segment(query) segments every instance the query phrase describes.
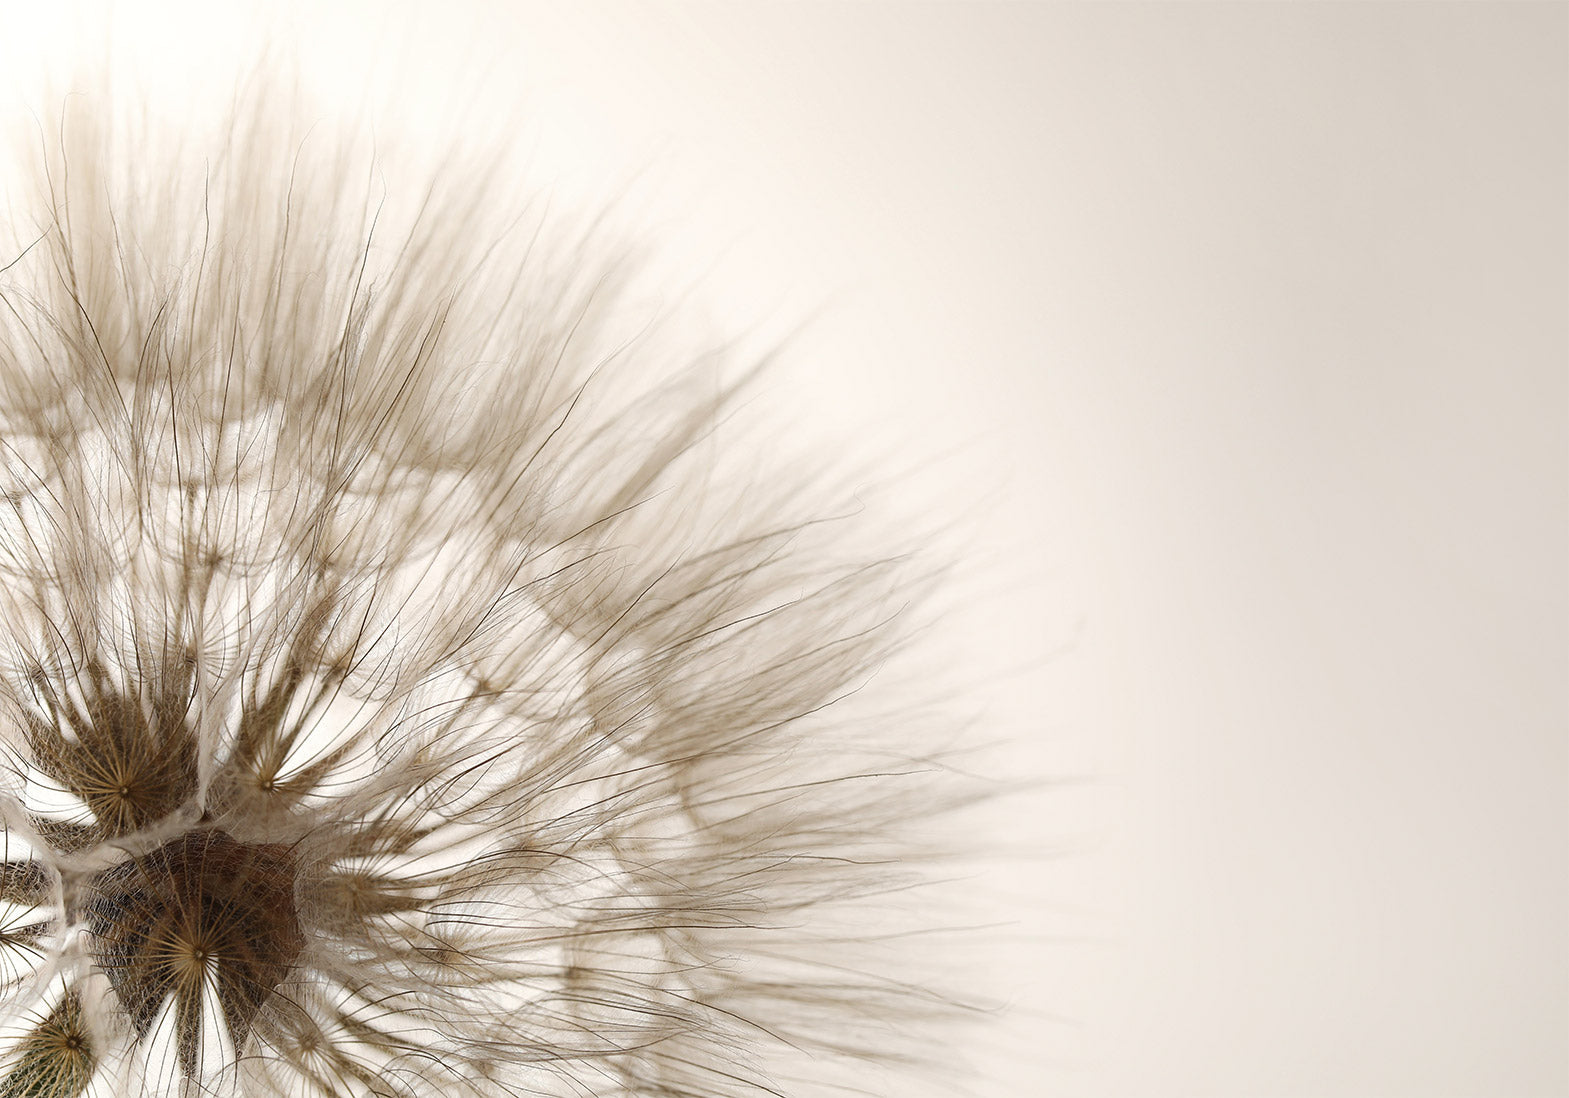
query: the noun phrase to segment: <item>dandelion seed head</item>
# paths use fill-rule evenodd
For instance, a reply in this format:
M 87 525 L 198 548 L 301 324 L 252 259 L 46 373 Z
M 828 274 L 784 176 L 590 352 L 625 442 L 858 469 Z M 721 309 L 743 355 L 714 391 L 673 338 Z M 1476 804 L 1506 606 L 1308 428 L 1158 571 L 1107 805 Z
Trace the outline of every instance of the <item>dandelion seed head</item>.
M 721 475 L 713 455 L 745 441 L 730 425 L 746 386 L 708 354 L 676 350 L 629 300 L 593 231 L 550 246 L 542 214 L 493 218 L 494 180 L 440 177 L 410 203 L 364 186 L 366 161 L 348 144 L 293 130 L 254 106 L 206 158 L 156 146 L 139 156 L 85 107 L 40 141 L 38 212 L 0 289 L 0 1095 L 746 1095 L 854 1089 L 815 1064 L 915 1064 L 920 1027 L 954 1008 L 907 973 L 880 966 L 873 921 L 921 876 L 906 825 L 959 799 L 916 709 L 866 704 L 866 687 L 907 642 L 926 576 L 902 554 L 868 551 L 853 508 L 808 474 L 763 483 Z

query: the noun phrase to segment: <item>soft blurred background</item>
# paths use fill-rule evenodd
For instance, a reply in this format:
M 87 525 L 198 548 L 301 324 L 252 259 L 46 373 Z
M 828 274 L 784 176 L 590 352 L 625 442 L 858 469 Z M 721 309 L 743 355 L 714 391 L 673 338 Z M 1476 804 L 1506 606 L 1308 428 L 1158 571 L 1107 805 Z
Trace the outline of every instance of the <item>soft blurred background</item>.
M 972 565 L 968 602 L 943 639 L 1014 756 L 1009 768 L 1077 779 L 1015 806 L 991 846 L 1032 855 L 984 872 L 1008 952 L 999 976 L 1014 1007 L 1009 1038 L 975 1050 L 993 1071 L 975 1093 L 1002 1097 L 1569 1095 L 1569 142 L 1569 5 L 1530 4 L 527 3 L 366 3 L 3 5 L 0 61 L 7 116 L 38 100 L 39 76 L 112 63 L 170 102 L 223 91 L 266 43 L 313 97 L 370 109 L 419 142 L 467 127 L 485 141 L 504 131 L 564 204 L 612 202 L 649 236 L 677 294 L 706 302 L 719 328 L 760 343 L 801 327 L 775 396 L 825 439 L 847 439 L 902 479 L 907 505 L 959 521 Z

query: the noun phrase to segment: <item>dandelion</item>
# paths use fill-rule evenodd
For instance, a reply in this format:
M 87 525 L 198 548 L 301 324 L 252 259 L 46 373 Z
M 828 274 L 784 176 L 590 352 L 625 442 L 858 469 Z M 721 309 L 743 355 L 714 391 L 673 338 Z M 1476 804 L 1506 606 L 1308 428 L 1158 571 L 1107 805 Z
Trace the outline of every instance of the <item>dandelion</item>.
M 242 111 L 224 143 L 199 155 L 95 122 L 89 104 L 41 144 L 37 203 L 12 202 L 18 242 L 0 281 L 0 1037 L 0 1096 L 155 1095 L 421 1096 L 754 1095 L 852 1089 L 851 1062 L 913 1063 L 917 1025 L 950 1009 L 907 972 L 883 969 L 875 915 L 915 879 L 907 822 L 952 802 L 914 707 L 875 704 L 876 670 L 903 647 L 925 578 L 903 558 L 863 550 L 864 528 L 811 477 L 740 475 L 729 425 L 747 381 L 727 382 L 703 356 L 681 358 L 634 306 L 593 232 L 552 247 L 543 215 L 491 218 L 495 185 L 449 172 L 411 199 L 345 146 Z

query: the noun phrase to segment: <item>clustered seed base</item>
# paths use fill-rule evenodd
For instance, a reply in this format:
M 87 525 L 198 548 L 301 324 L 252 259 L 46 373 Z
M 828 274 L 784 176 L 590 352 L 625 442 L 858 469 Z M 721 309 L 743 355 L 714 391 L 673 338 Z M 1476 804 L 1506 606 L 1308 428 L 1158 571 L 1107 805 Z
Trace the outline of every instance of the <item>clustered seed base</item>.
M 289 972 L 304 945 L 294 899 L 295 867 L 287 844 L 241 844 L 219 829 L 196 830 L 147 854 L 114 867 L 97 877 L 88 920 L 97 946 L 96 962 L 109 978 L 140 1038 L 148 1035 L 161 1005 L 171 993 L 176 997 L 180 1056 L 187 1073 L 194 1071 L 203 987 L 215 983 L 229 1033 L 237 1048 L 242 1046 L 256 1012 Z

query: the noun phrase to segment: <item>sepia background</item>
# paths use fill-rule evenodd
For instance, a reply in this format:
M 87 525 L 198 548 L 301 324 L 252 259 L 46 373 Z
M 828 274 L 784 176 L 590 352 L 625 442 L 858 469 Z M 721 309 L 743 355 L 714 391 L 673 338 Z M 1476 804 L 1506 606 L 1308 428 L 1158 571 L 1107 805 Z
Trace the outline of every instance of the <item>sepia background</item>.
M 1559 4 L 450 3 L 368 3 L 5 5 L 0 51 L 7 118 L 105 60 L 170 103 L 224 93 L 264 44 L 310 95 L 389 119 L 418 144 L 464 129 L 518 149 L 561 204 L 614 207 L 642 230 L 673 297 L 698 299 L 743 349 L 790 336 L 789 368 L 767 390 L 834 461 L 842 445 L 896 482 L 912 515 L 952 516 L 966 551 L 965 599 L 942 636 L 987 735 L 1010 740 L 1007 770 L 1064 779 L 1008 806 L 977 869 L 1004 952 L 992 977 L 1012 1006 L 1007 1037 L 974 1045 L 978 1094 L 1019 1097 L 1569 1095 L 1569 106 L 1569 7 Z

